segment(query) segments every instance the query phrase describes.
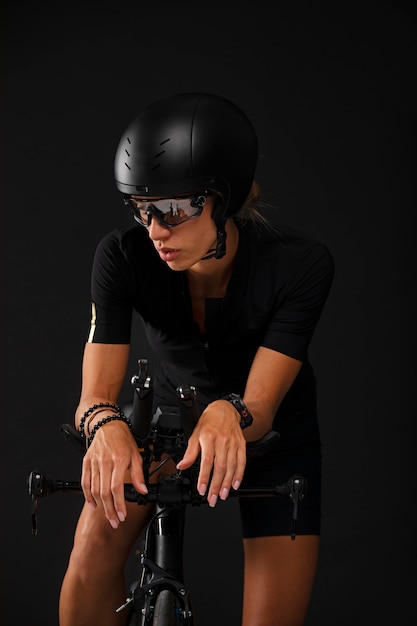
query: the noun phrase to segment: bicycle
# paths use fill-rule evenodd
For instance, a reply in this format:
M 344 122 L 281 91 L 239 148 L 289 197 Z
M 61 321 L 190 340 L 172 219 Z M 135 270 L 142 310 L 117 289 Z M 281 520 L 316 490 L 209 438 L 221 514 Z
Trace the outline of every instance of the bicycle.
M 127 610 L 127 626 L 195 626 L 194 615 L 189 591 L 184 582 L 183 552 L 186 506 L 200 506 L 207 503 L 207 498 L 199 494 L 196 488 L 199 468 L 198 461 L 188 470 L 160 476 L 156 483 L 151 483 L 150 478 L 171 458 L 176 464 L 184 455 L 188 439 L 199 416 L 197 392 L 194 386 L 177 388 L 178 412 L 166 407 L 159 407 L 152 414 L 153 390 L 152 379 L 148 374 L 147 359 L 139 359 L 139 373 L 131 378 L 131 383 L 134 389 L 133 409 L 131 417 L 132 431 L 142 455 L 145 480 L 149 492 L 145 495 L 138 493 L 131 484 L 125 485 L 125 500 L 142 505 L 153 503 L 156 510 L 145 528 L 143 548 L 140 554 L 139 577 L 131 586 L 125 602 L 115 612 Z M 277 496 L 287 498 L 292 504 L 291 537 L 295 540 L 298 506 L 306 493 L 307 485 L 305 478 L 295 475 L 282 485 L 232 491 L 230 497 Z M 57 480 L 49 478 L 41 472 L 34 470 L 28 476 L 28 486 L 32 501 L 32 534 L 37 535 L 37 511 L 38 499 L 58 492 L 82 492 L 80 481 Z M 247 444 L 247 457 L 261 456 L 279 437 L 279 433 L 270 430 L 262 439 Z M 65 437 L 83 453 L 86 447 L 77 430 L 71 424 L 62 424 L 61 430 Z M 151 471 L 151 465 L 156 462 L 156 468 Z

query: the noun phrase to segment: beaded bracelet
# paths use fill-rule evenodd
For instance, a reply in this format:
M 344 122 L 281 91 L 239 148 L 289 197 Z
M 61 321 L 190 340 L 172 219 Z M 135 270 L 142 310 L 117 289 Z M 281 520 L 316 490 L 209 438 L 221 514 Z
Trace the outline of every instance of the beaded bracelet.
M 86 436 L 87 438 L 91 435 L 90 430 L 91 421 L 95 419 L 97 415 L 105 411 L 111 411 L 115 413 L 119 413 L 120 411 L 121 410 L 114 407 L 105 407 L 100 409 L 93 412 L 90 416 L 87 422 L 84 426 L 84 431 L 86 430 L 87 434 Z
M 91 444 L 97 431 L 104 425 L 109 422 L 117 420 L 122 421 L 126 423 L 130 431 L 132 428 L 132 424 L 129 418 L 125 416 L 121 410 L 119 413 L 109 416 L 105 417 L 95 424 L 88 439 L 87 449 Z
M 87 417 L 97 409 L 106 408 L 110 408 L 114 409 L 120 413 L 120 407 L 115 403 L 105 402 L 107 403 L 99 402 L 101 403 L 95 404 L 85 411 L 80 421 L 78 430 L 80 434 L 81 438 L 85 438 L 84 425 Z

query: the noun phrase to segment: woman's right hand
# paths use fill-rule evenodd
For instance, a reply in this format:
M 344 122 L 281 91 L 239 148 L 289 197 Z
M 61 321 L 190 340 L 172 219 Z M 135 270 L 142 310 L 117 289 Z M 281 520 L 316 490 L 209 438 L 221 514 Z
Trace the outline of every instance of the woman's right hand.
M 129 481 L 139 493 L 146 494 L 147 490 L 144 479 L 142 457 L 135 441 L 126 423 L 119 421 L 110 421 L 98 429 L 84 457 L 83 463 L 81 483 L 86 502 L 94 508 L 99 507 L 103 512 L 113 528 L 117 528 L 126 518 L 127 510 L 124 492 L 124 484 Z
M 104 424 L 97 430 L 84 458 L 81 483 L 87 503 L 95 508 L 99 507 L 115 529 L 126 518 L 127 510 L 124 494 L 124 483 L 129 482 L 141 493 L 146 494 L 147 490 L 144 481 L 141 455 L 127 424 L 118 419 Z M 84 352 L 82 372 L 82 389 L 80 401 L 76 414 L 75 422 L 78 428 L 84 415 L 93 407 L 101 403 L 116 403 L 126 376 L 129 357 L 129 344 L 86 343 Z M 95 424 L 112 411 L 100 411 L 93 419 L 89 418 L 84 429 L 86 435 L 93 430 Z

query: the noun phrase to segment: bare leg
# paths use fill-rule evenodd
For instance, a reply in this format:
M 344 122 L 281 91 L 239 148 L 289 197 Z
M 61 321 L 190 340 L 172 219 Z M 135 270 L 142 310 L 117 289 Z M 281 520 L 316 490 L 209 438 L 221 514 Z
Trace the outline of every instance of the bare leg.
M 245 565 L 243 615 L 242 626 L 302 626 L 306 616 L 313 587 L 319 552 L 319 537 L 311 535 L 307 536 L 300 535 L 293 541 L 287 536 L 254 538 L 244 540 Z
M 85 505 L 80 516 L 75 535 L 73 548 L 61 591 L 59 611 L 60 626 L 122 626 L 126 619 L 126 613 L 115 614 L 115 609 L 122 604 L 126 597 L 124 578 L 124 566 L 129 553 L 151 511 L 146 507 L 128 503 L 128 513 L 126 521 L 120 524 L 117 530 L 112 528 L 100 510 L 93 510 L 89 505 Z

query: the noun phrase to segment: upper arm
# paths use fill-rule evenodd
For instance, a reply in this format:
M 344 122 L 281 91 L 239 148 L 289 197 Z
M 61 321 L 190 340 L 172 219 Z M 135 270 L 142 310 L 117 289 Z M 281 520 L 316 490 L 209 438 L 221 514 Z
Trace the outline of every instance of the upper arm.
M 325 246 L 316 244 L 305 255 L 295 269 L 290 265 L 288 272 L 288 278 L 281 290 L 277 290 L 277 294 L 268 327 L 262 339 L 262 344 L 257 350 L 248 375 L 244 396 L 245 403 L 252 412 L 259 429 L 263 427 L 263 434 L 272 427 L 273 420 L 280 405 L 296 378 L 305 359 L 310 341 L 326 300 L 333 279 L 334 267 L 333 259 Z
M 280 291 L 275 301 L 270 321 L 262 341 L 262 345 L 300 360 L 304 360 L 313 334 L 322 312 L 332 283 L 334 271 L 334 264 L 333 259 L 325 246 L 316 244 L 302 259 L 296 268 L 292 268 L 285 284 Z

